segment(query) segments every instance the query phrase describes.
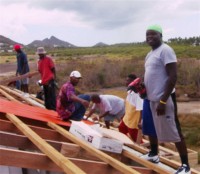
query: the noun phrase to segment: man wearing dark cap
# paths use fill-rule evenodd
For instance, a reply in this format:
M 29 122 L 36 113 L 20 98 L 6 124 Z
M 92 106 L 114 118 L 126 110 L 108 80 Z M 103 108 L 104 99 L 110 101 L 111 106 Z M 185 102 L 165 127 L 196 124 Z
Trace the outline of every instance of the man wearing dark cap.
M 40 55 L 39 56 L 38 67 L 38 71 L 40 72 L 41 76 L 41 84 L 43 85 L 44 93 L 44 97 L 45 107 L 50 110 L 56 110 L 56 88 L 55 81 L 56 77 L 55 66 L 53 61 L 50 56 L 46 56 L 46 52 L 44 48 L 42 47 L 38 47 L 37 50 L 36 54 Z
M 159 162 L 158 153 L 158 142 L 174 142 L 179 153 L 182 164 L 182 166 L 177 170 L 175 174 L 191 174 L 190 168 L 188 162 L 188 157 L 186 145 L 181 130 L 177 115 L 177 108 L 175 90 L 174 91 L 177 78 L 177 59 L 174 51 L 171 47 L 166 44 L 162 42 L 162 28 L 158 25 L 152 25 L 147 28 L 146 35 L 146 42 L 150 45 L 152 49 L 147 55 L 145 59 L 145 70 L 144 81 L 147 93 L 147 97 L 150 102 L 150 107 L 151 109 L 157 137 L 150 137 L 150 145 L 151 149 L 149 153 L 141 157 L 143 158 L 156 163 Z
M 14 46 L 14 50 L 15 50 L 17 54 L 16 58 L 17 56 L 17 65 L 16 76 L 25 74 L 29 72 L 29 68 L 28 61 L 26 54 L 22 51 L 22 47 L 18 44 L 17 44 L 15 45 Z M 25 78 L 19 81 L 16 82 L 19 83 L 19 89 L 24 92 L 27 93 L 28 93 L 28 90 L 29 78 Z

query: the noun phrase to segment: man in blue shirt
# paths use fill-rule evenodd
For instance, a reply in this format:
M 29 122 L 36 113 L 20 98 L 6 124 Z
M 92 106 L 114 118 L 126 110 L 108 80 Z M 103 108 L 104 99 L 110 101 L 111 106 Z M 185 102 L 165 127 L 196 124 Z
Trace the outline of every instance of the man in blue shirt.
M 14 45 L 14 50 L 16 51 L 17 55 L 16 54 L 17 61 L 17 65 L 16 76 L 25 74 L 29 72 L 30 71 L 29 69 L 28 60 L 26 55 L 22 50 L 20 45 L 19 44 L 15 44 L 17 45 Z M 20 90 L 26 93 L 28 93 L 28 88 L 29 78 L 25 78 L 21 80 L 20 83 Z

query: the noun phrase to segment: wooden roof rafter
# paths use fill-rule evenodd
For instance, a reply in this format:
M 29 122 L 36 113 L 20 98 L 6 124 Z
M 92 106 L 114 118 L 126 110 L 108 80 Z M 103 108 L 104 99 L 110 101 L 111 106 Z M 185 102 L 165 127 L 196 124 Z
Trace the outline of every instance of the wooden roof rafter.
M 147 167 L 147 169 L 143 168 L 139 169 L 136 169 L 136 172 L 132 168 L 116 160 L 109 156 L 107 159 L 107 154 L 104 153 L 96 149 L 94 151 L 89 148 L 88 149 L 88 145 L 85 146 L 83 142 L 83 145 L 82 142 L 80 143 L 77 138 L 71 135 L 70 134 L 70 133 L 61 127 L 53 123 L 50 123 L 50 122 L 46 124 L 48 125 L 50 129 L 46 129 L 46 131 L 50 131 L 62 136 L 66 138 L 63 138 L 68 142 L 72 142 L 76 144 L 73 144 L 79 148 L 81 147 L 87 151 L 91 153 L 91 152 L 99 158 L 105 162 L 102 162 L 106 165 L 106 164 L 110 164 L 108 166 L 114 170 L 119 172 L 124 173 L 128 171 L 131 173 L 139 173 L 140 170 L 142 174 L 144 170 L 145 171 L 151 173 L 171 173 L 166 170 L 156 166 L 156 165 L 142 159 L 132 154 L 125 150 L 123 150 L 122 155 L 131 159 Z M 10 121 L 11 120 L 12 124 L 13 122 L 20 123 L 16 120 L 15 119 L 15 115 L 13 118 L 12 114 L 6 114 L 6 115 Z M 164 162 L 168 164 L 175 168 L 181 164 L 177 163 L 175 166 L 174 163 L 175 162 L 170 162 L 174 164 L 172 166 L 168 160 L 167 163 L 164 159 L 162 162 Z M 54 145 L 54 147 L 58 145 L 60 143 L 59 142 L 52 142 L 48 140 L 46 140 L 48 143 L 52 145 L 54 143 L 53 147 Z M 138 150 L 139 148 L 142 153 L 143 153 L 147 152 L 141 150 L 143 148 L 135 146 L 131 148 Z M 197 171 L 196 171 L 192 169 L 192 174 L 197 174 Z M 123 170 L 118 167 L 119 164 L 122 165 Z M 128 170 L 124 170 L 123 165 L 126 169 L 128 167 Z M 34 125 L 32 128 L 35 129 L 37 129 Z M 8 98 L 11 100 L 12 100 L 12 96 Z M 9 125 L 8 121 L 3 120 L 3 121 L 8 123 Z M 4 127 L 5 131 L 7 128 Z M 30 104 L 33 105 L 34 105 L 34 103 Z M 22 123 L 18 124 L 21 125 L 21 124 Z M 55 145 L 56 143 L 58 144 L 56 145 Z M 98 151 L 98 153 L 95 152 Z M 8 95 L 10 94 L 5 94 Z M 39 127 L 37 128 L 40 129 Z M 27 137 L 22 137 L 25 138 Z M 47 154 L 42 154 L 45 155 Z M 1 89 L 0 91 L 1 93 Z M 14 117 L 14 121 L 13 119 Z

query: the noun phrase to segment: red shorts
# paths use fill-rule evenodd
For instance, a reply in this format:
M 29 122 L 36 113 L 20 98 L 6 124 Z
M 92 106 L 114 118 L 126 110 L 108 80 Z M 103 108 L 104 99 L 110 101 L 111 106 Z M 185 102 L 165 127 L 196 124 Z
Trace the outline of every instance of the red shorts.
M 136 142 L 138 134 L 138 129 L 132 129 L 128 127 L 127 127 L 123 121 L 122 119 L 118 128 L 120 130 L 118 131 L 126 135 L 128 135 L 129 132 L 129 136 L 130 135 L 132 140 L 135 142 Z

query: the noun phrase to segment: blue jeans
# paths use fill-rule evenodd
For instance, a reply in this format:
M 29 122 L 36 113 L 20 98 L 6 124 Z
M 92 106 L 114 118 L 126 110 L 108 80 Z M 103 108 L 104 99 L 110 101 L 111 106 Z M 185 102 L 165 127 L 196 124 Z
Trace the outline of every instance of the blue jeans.
M 69 119 L 77 121 L 81 121 L 82 120 L 84 115 L 86 111 L 86 109 L 81 103 L 77 102 L 75 102 L 75 110 L 72 115 L 71 115 Z M 80 94 L 82 95 L 78 95 L 78 97 L 87 101 L 90 102 L 90 96 L 88 95 Z

